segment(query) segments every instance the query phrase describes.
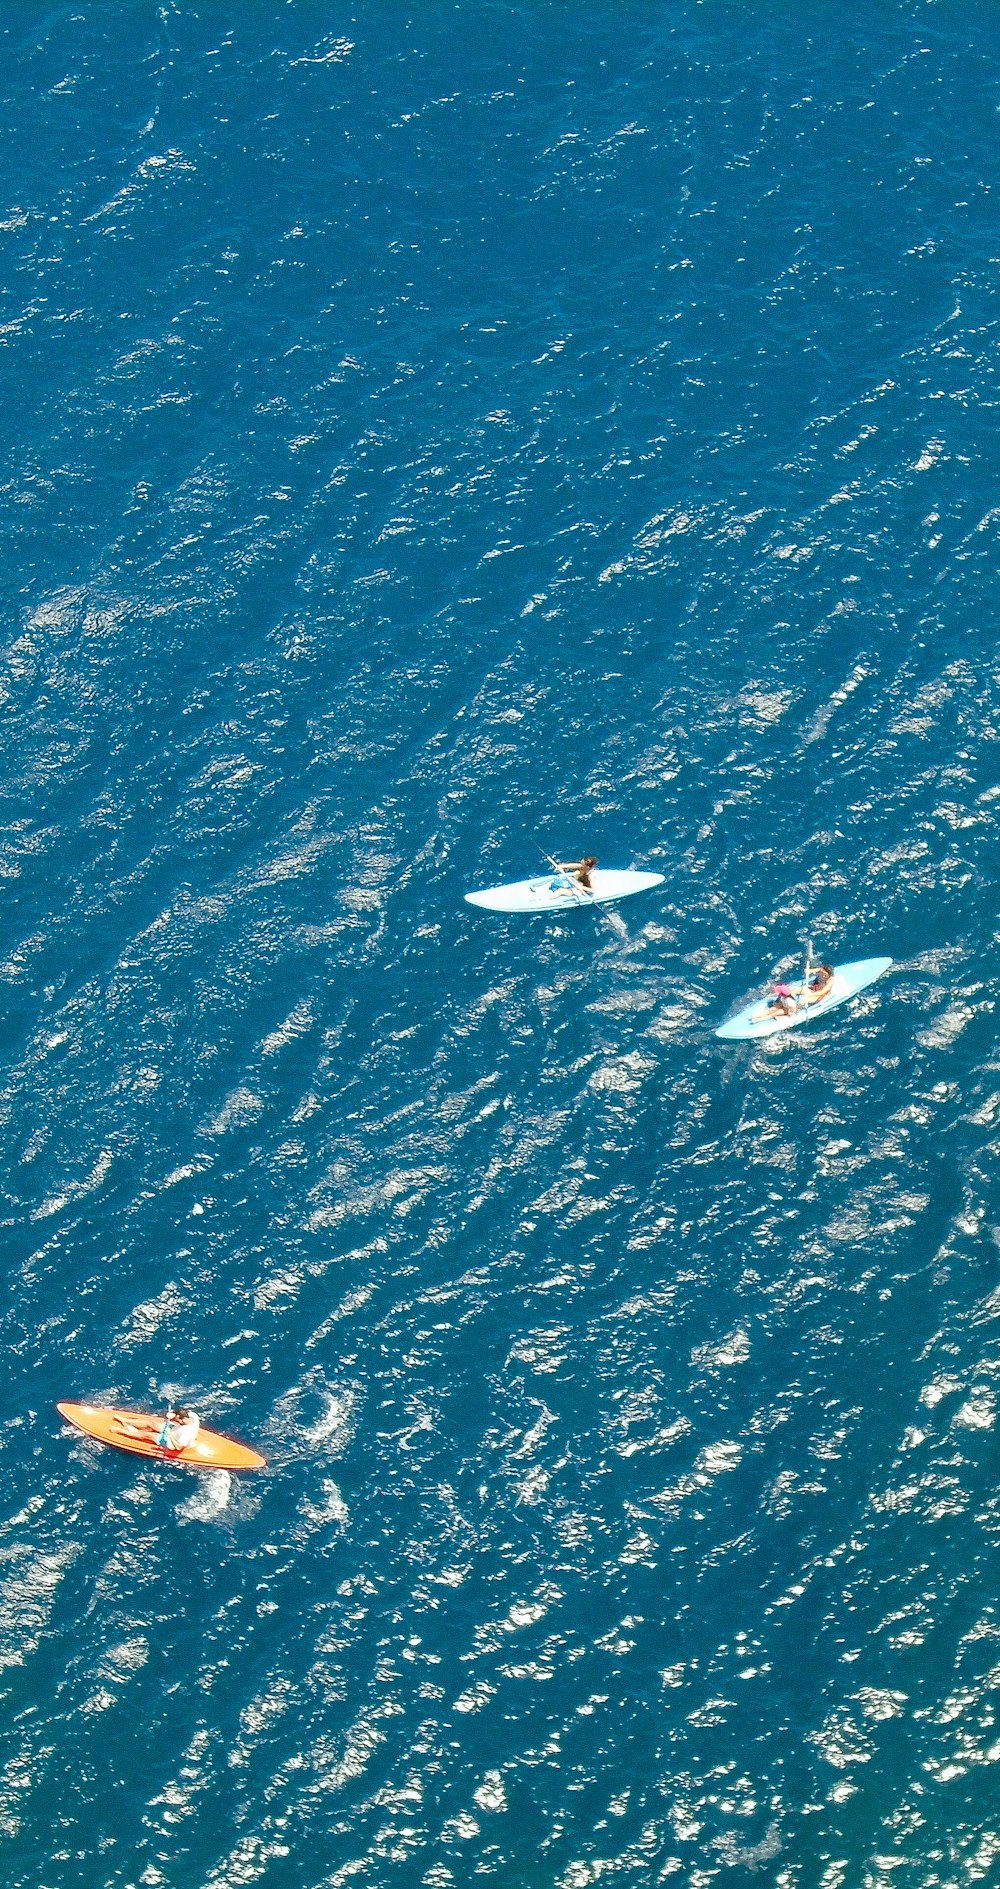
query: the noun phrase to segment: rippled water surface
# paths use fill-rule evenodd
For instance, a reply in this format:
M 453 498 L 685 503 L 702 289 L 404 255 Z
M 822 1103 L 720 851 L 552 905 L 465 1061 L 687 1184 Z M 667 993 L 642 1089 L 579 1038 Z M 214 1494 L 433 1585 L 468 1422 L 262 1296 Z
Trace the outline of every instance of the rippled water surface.
M 593 1882 L 965 1889 L 1000 1863 L 1000 1610 L 997 929 L 1000 53 L 994 8 L 946 1 L 800 9 L 724 4 L 429 7 L 9 2 L 1 18 L 2 736 L 4 1393 L 0 1413 L 0 1854 L 10 1889 L 340 1889 L 341 1884 L 580 1889 Z M 52 1408 L 61 1396 L 148 1407 L 174 1395 L 269 1455 L 260 1477 L 193 1477 L 74 1440 Z M 806 934 L 831 961 L 891 953 L 895 968 L 848 1007 L 761 1047 L 718 1044 L 712 1026 L 798 957 Z M 506 920 L 465 906 L 462 893 L 582 852 L 663 872 L 666 884 L 614 912 Z

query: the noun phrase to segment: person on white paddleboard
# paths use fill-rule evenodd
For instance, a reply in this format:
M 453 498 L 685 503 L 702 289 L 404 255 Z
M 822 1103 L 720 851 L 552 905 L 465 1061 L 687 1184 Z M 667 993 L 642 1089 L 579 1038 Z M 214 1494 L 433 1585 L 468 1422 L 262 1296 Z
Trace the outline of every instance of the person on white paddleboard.
M 577 862 L 559 862 L 558 870 L 567 876 L 572 875 L 572 879 L 586 891 L 592 891 L 591 873 L 598 866 L 598 860 L 596 856 L 588 856 Z
M 833 968 L 827 964 L 822 964 L 810 975 L 808 991 L 808 1002 L 813 1005 L 820 1002 L 829 994 L 833 984 L 834 976 Z
M 769 1016 L 779 1015 L 793 1017 L 802 1004 L 802 999 L 785 983 L 776 983 L 772 996 L 767 999 L 761 1011 L 757 1013 L 758 1020 L 763 1021 Z M 830 994 L 834 979 L 833 967 L 823 964 L 810 972 L 804 1003 L 811 1005 L 819 1003 Z
M 773 994 L 768 998 L 758 1015 L 763 1021 L 767 1016 L 777 1014 L 787 1016 L 794 1015 L 797 1007 L 794 993 L 789 985 L 780 981 L 775 986 Z
M 116 1425 L 123 1433 L 153 1444 L 171 1453 L 177 1453 L 189 1447 L 195 1441 L 200 1429 L 200 1420 L 196 1414 L 184 1407 L 171 1407 L 162 1421 L 154 1416 L 137 1424 L 121 1418 L 116 1419 Z

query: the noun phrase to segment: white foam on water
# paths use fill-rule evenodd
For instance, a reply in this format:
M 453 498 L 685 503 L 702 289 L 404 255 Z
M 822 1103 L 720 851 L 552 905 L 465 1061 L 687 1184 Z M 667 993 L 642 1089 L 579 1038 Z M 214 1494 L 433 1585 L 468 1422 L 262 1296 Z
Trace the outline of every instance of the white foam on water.
M 185 1304 L 184 1297 L 176 1281 L 171 1280 L 157 1296 L 136 1306 L 125 1323 L 119 1339 L 122 1348 L 128 1349 L 150 1341 L 158 1334 L 162 1326 L 169 1323 L 181 1314 Z
M 67 1543 L 38 1553 L 26 1541 L 7 1549 L 4 1556 L 10 1570 L 0 1578 L 0 1670 L 24 1664 L 40 1644 L 56 1601 L 58 1590 L 68 1570 L 81 1548 L 81 1543 Z
M 273 1056 L 297 1038 L 307 1033 L 314 1023 L 314 1011 L 312 1003 L 307 1000 L 302 1000 L 293 1007 L 283 1023 L 264 1038 L 261 1045 L 261 1050 L 264 1055 Z
M 198 1486 L 189 1497 L 178 1505 L 177 1515 L 180 1522 L 193 1522 L 210 1523 L 218 1520 L 228 1508 L 232 1491 L 232 1477 L 228 1471 L 220 1469 L 197 1471 Z
M 224 1135 L 235 1129 L 252 1125 L 258 1118 L 264 1109 L 264 1098 L 243 1084 L 232 1090 L 219 1109 L 203 1125 L 201 1132 L 216 1137 Z
M 331 1525 L 336 1526 L 340 1532 L 345 1532 L 350 1520 L 348 1507 L 336 1482 L 325 1477 L 320 1483 L 321 1501 L 315 1502 L 304 1496 L 298 1506 L 311 1527 L 320 1528 Z
M 969 1397 L 955 1413 L 952 1419 L 952 1428 L 987 1431 L 994 1427 L 997 1417 L 997 1399 L 995 1394 L 988 1386 L 978 1386 L 973 1388 Z
M 273 1420 L 283 1437 L 317 1455 L 339 1455 L 346 1449 L 355 1432 L 360 1408 L 359 1393 L 351 1386 L 334 1388 L 326 1384 L 320 1371 L 314 1368 L 296 1385 L 277 1400 Z
M 508 1801 L 502 1772 L 496 1769 L 486 1771 L 482 1784 L 473 1791 L 473 1800 L 482 1811 L 501 1812 L 508 1808 Z
M 691 1363 L 703 1369 L 714 1372 L 747 1362 L 750 1356 L 750 1343 L 749 1336 L 745 1329 L 737 1328 L 725 1338 L 715 1343 L 696 1347 L 691 1354 Z

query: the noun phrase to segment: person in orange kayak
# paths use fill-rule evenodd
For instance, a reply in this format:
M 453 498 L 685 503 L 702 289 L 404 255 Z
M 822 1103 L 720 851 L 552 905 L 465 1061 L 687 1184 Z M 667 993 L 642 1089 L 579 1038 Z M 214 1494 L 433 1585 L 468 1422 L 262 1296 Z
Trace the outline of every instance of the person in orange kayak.
M 120 1417 L 115 1420 L 116 1426 L 125 1434 L 156 1445 L 168 1453 L 176 1454 L 192 1445 L 200 1430 L 200 1420 L 195 1413 L 182 1406 L 175 1408 L 169 1405 L 165 1419 L 150 1417 L 137 1423 Z

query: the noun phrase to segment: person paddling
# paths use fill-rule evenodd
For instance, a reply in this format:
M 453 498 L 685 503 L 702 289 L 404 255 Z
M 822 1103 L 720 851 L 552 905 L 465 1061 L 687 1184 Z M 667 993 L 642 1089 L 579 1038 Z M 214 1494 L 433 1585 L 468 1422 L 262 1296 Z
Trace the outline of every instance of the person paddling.
M 577 862 L 560 862 L 557 869 L 567 876 L 572 875 L 572 880 L 584 890 L 590 893 L 593 889 L 591 875 L 598 864 L 597 856 L 587 856 Z
M 833 968 L 827 964 L 822 964 L 810 976 L 807 995 L 807 1000 L 809 1004 L 819 1003 L 829 995 L 833 985 L 834 977 Z

